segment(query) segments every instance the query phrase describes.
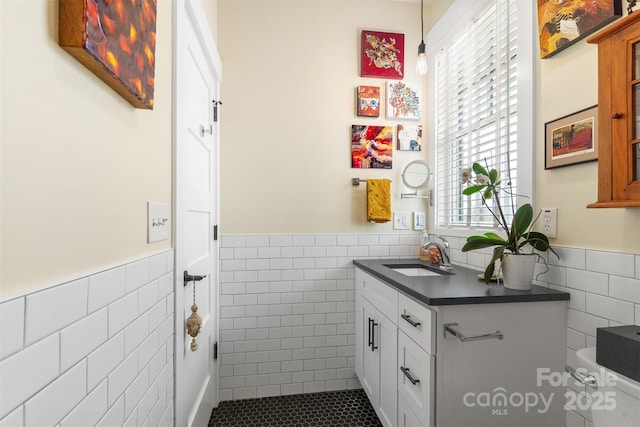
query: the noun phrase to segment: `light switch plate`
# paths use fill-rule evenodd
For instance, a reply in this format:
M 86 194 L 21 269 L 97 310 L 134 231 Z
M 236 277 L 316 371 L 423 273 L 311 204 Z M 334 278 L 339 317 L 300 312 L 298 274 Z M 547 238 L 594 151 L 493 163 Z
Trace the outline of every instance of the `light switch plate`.
M 168 207 L 166 203 L 147 202 L 148 214 L 148 235 L 147 242 L 150 243 L 156 242 L 168 239 L 169 222 L 168 221 Z
M 411 227 L 410 218 L 410 214 L 407 212 L 393 212 L 393 229 L 402 230 L 409 230 Z
M 413 215 L 413 226 L 414 230 L 424 230 L 426 226 L 425 223 L 425 212 L 414 212 Z

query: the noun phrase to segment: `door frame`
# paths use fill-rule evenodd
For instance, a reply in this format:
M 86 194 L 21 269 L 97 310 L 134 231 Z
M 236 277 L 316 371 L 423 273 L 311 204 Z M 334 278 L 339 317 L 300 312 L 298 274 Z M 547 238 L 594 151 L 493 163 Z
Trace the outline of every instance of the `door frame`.
M 178 104 L 176 95 L 183 87 L 178 70 L 180 66 L 178 62 L 179 58 L 186 53 L 178 50 L 184 49 L 187 24 L 191 26 L 204 50 L 205 58 L 217 81 L 221 83 L 222 79 L 221 72 L 222 67 L 216 44 L 210 29 L 201 0 L 172 0 L 172 143 L 172 208 L 175 219 L 178 199 L 177 174 L 178 169 L 189 165 L 179 164 L 176 156 L 178 144 L 183 136 L 177 127 L 178 119 L 184 113 L 182 107 Z M 174 365 L 173 369 L 174 387 L 173 405 L 174 409 L 174 426 L 181 415 L 177 412 L 182 411 L 178 404 L 182 392 L 179 388 L 182 384 L 177 377 L 178 363 L 177 351 L 182 351 L 184 345 L 179 328 L 184 328 L 185 319 L 180 319 L 183 308 L 183 272 L 177 269 L 178 246 L 178 221 L 174 220 L 172 224 L 172 240 L 174 248 L 174 262 L 176 266 L 174 280 Z M 220 209 L 220 183 L 219 160 L 220 150 L 216 147 L 217 155 L 216 175 L 214 179 L 216 199 L 214 203 L 216 205 L 214 223 L 219 225 Z M 219 363 L 215 362 L 214 367 L 214 408 L 219 405 Z M 219 342 L 219 304 L 216 296 L 216 303 L 212 307 L 212 314 L 215 326 L 214 338 L 215 342 Z M 217 147 L 220 141 L 219 122 L 220 114 L 218 114 L 218 125 L 214 124 L 213 130 Z M 217 273 L 215 277 L 219 276 L 219 241 L 213 244 L 218 246 L 217 256 L 212 267 Z M 219 294 L 218 282 L 211 283 L 217 296 Z

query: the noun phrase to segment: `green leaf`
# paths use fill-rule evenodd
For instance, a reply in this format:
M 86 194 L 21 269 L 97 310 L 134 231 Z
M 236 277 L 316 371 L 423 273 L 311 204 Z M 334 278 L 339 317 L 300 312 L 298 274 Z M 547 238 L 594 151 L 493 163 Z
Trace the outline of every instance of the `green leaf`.
M 489 284 L 495 270 L 495 263 L 489 263 L 486 268 L 484 272 L 484 276 L 483 279 L 486 284 Z
M 473 162 L 472 168 L 474 172 L 476 175 L 481 174 L 487 176 L 489 176 L 489 174 L 483 166 L 476 162 L 474 164 Z
M 486 268 L 484 275 L 484 279 L 485 283 L 489 283 L 495 271 L 495 262 L 499 259 L 501 260 L 503 257 L 505 247 L 496 247 L 494 249 L 492 258 Z
M 497 234 L 493 232 L 488 232 L 483 235 L 490 238 L 498 239 L 502 239 L 502 237 Z
M 487 199 L 491 199 L 492 195 L 493 195 L 491 187 L 487 187 L 484 193 L 484 198 Z
M 484 185 L 473 185 L 464 189 L 463 192 L 464 195 L 470 195 L 480 191 L 486 186 Z
M 491 181 L 491 183 L 497 186 L 499 183 L 497 182 L 498 178 L 498 172 L 496 169 L 492 169 L 489 173 L 489 175 L 488 175 Z
M 548 250 L 550 247 L 549 242 L 547 236 L 539 232 L 531 231 L 524 236 L 525 242 L 531 245 L 535 249 L 543 252 Z
M 463 246 L 462 250 L 463 252 L 485 248 L 495 246 L 505 246 L 509 243 L 502 238 L 498 236 L 492 237 L 494 236 L 489 237 L 485 235 L 486 236 L 472 236 L 467 239 L 467 243 Z
M 467 241 L 489 240 L 493 240 L 502 242 L 506 243 L 507 242 L 504 238 L 497 234 L 493 232 L 488 232 L 482 235 L 476 235 L 467 237 Z
M 512 232 L 516 232 L 518 236 L 522 236 L 529 228 L 531 224 L 533 217 L 533 210 L 531 204 L 524 204 L 517 210 L 514 216 L 512 224 Z

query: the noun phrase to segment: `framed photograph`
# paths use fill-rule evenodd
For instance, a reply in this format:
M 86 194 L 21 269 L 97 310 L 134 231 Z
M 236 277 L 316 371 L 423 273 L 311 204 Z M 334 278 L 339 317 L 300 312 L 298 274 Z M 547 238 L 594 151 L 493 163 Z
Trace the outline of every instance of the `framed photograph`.
M 397 149 L 404 151 L 422 151 L 422 125 L 413 125 L 397 124 Z
M 537 0 L 537 7 L 539 38 L 540 58 L 547 58 L 552 56 L 609 23 L 622 16 L 622 0 L 602 0 L 576 1 Z
M 545 124 L 545 169 L 553 168 L 597 160 L 598 152 L 597 132 L 598 128 L 598 109 L 597 105 L 552 121 Z
M 390 79 L 402 79 L 404 76 L 404 34 L 366 30 L 362 30 L 361 34 L 360 55 L 360 77 L 376 77 Z
M 380 113 L 380 86 L 358 86 L 356 89 L 356 110 L 357 116 L 370 117 L 379 117 Z
M 352 168 L 368 168 L 391 169 L 392 165 L 393 131 L 392 126 L 383 126 L 351 125 L 351 146 Z
M 416 83 L 400 81 L 399 82 L 389 81 L 387 84 L 387 92 L 386 119 L 400 119 L 419 120 L 421 113 L 420 83 Z

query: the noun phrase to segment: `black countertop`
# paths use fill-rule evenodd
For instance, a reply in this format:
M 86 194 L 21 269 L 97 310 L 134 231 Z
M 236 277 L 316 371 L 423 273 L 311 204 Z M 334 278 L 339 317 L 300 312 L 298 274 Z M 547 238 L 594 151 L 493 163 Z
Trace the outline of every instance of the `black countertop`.
M 479 271 L 458 266 L 454 266 L 450 272 L 443 271 L 440 276 L 407 276 L 394 270 L 387 265 L 398 266 L 407 266 L 420 264 L 433 269 L 431 264 L 415 259 L 379 259 L 375 260 L 354 260 L 353 263 L 359 268 L 404 293 L 432 306 L 447 305 L 478 304 L 524 302 L 570 300 L 569 293 L 534 285 L 531 290 L 523 291 L 507 289 L 501 284 L 497 286 L 494 282 L 487 286 L 482 279 L 478 278 Z

